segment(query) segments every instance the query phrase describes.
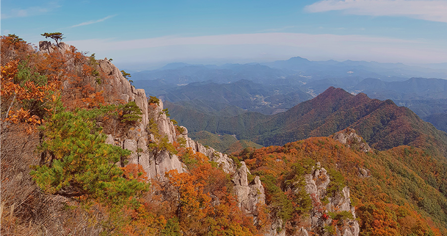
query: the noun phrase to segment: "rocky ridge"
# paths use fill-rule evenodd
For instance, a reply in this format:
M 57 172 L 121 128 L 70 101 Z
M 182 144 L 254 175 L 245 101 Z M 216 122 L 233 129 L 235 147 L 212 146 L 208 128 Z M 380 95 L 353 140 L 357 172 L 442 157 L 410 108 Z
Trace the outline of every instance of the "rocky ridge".
M 120 132 L 108 132 L 107 135 L 106 143 L 119 146 L 132 152 L 127 163 L 140 164 L 145 171 L 149 179 L 156 179 L 163 180 L 165 173 L 171 170 L 176 170 L 180 173 L 187 171 L 184 165 L 176 154 L 171 153 L 167 150 L 155 151 L 148 147 L 152 143 L 158 143 L 163 139 L 167 139 L 168 143 L 173 144 L 181 139 L 185 140 L 185 147 L 190 148 L 195 152 L 200 152 L 206 155 L 210 160 L 218 163 L 226 173 L 234 174 L 233 181 L 235 185 L 235 194 L 238 200 L 240 206 L 247 214 L 252 215 L 256 219 L 258 203 L 265 204 L 265 198 L 264 189 L 258 176 L 249 184 L 247 175 L 249 172 L 244 162 L 239 168 L 234 161 L 225 154 L 221 153 L 210 147 L 206 147 L 188 137 L 187 127 L 175 126 L 163 109 L 163 103 L 160 99 L 157 104 L 149 104 L 145 91 L 142 89 L 136 89 L 122 74 L 120 70 L 107 59 L 97 61 L 99 69 L 108 77 L 101 83 L 95 83 L 94 78 L 90 78 L 89 83 L 98 91 L 102 91 L 106 101 L 117 101 L 125 103 L 134 101 L 141 110 L 143 119 L 134 126 Z M 58 50 L 63 54 L 72 47 L 62 42 L 57 46 L 45 41 L 39 42 L 40 53 L 46 53 Z M 63 89 L 66 90 L 70 89 L 70 83 L 63 83 Z M 124 161 L 120 165 L 125 166 Z
M 163 110 L 163 103 L 160 99 L 157 104 L 149 104 L 144 90 L 140 89 L 136 89 L 123 77 L 118 69 L 107 60 L 99 60 L 99 66 L 116 80 L 116 86 L 121 86 L 121 93 L 120 97 L 126 102 L 135 101 L 142 111 L 142 121 L 135 127 L 130 128 L 125 138 L 116 138 L 112 134 L 108 134 L 107 143 L 118 145 L 133 152 L 129 159 L 129 163 L 140 164 L 146 172 L 149 178 L 154 178 L 163 179 L 165 173 L 171 170 L 176 170 L 180 173 L 187 171 L 177 155 L 173 154 L 166 150 L 159 152 L 152 152 L 148 146 L 149 143 L 159 142 L 156 136 L 167 138 L 168 142 L 172 144 L 184 138 L 186 148 L 190 148 L 195 152 L 200 152 L 204 154 L 212 161 L 217 162 L 222 169 L 227 173 L 233 174 L 233 178 L 235 193 L 239 203 L 239 207 L 246 213 L 254 217 L 256 223 L 257 209 L 257 204 L 265 204 L 265 198 L 264 189 L 258 176 L 249 184 L 247 175 L 250 173 L 244 162 L 238 169 L 236 163 L 226 154 L 221 153 L 210 147 L 206 147 L 188 137 L 188 131 L 186 127 L 180 126 L 175 126 L 174 124 Z M 158 134 L 152 132 L 147 126 L 155 123 Z
M 328 236 L 332 235 L 343 236 L 358 236 L 360 232 L 359 224 L 356 218 L 355 208 L 351 204 L 349 187 L 345 186 L 340 190 L 333 192 L 328 191 L 330 186 L 331 178 L 326 169 L 321 167 L 318 162 L 310 174 L 304 174 L 305 185 L 304 190 L 312 198 L 312 208 L 308 215 L 302 218 L 302 222 L 296 230 L 294 235 L 302 236 L 317 235 L 321 235 Z M 274 219 L 269 231 L 266 235 L 275 236 L 284 236 L 289 235 L 285 229 L 282 229 L 283 223 L 280 219 Z M 301 191 L 298 189 L 291 189 L 295 192 Z M 336 227 L 333 227 L 333 223 L 336 223 Z
M 259 177 L 255 177 L 252 181 L 249 181 L 250 172 L 243 161 L 239 165 L 225 154 L 218 152 L 210 147 L 206 147 L 188 137 L 188 130 L 184 127 L 175 126 L 163 109 L 163 102 L 159 100 L 158 104 L 150 104 L 143 89 L 136 89 L 108 59 L 96 60 L 100 68 L 109 78 L 100 84 L 94 82 L 93 78 L 90 82 L 98 90 L 102 91 L 105 98 L 126 103 L 131 101 L 135 102 L 142 112 L 142 120 L 122 133 L 108 132 L 106 143 L 116 145 L 132 151 L 128 163 L 140 164 L 151 179 L 155 178 L 163 180 L 165 173 L 171 170 L 176 170 L 181 173 L 187 171 L 184 164 L 180 160 L 178 156 L 166 150 L 155 152 L 149 148 L 149 144 L 159 142 L 161 138 L 166 138 L 171 145 L 181 139 L 185 139 L 185 147 L 190 148 L 195 152 L 200 152 L 206 155 L 210 160 L 218 163 L 225 172 L 232 174 L 235 194 L 238 200 L 239 207 L 246 213 L 252 216 L 257 224 L 257 206 L 265 203 L 265 197 L 264 188 Z M 328 232 L 324 227 L 330 225 L 333 219 L 325 217 L 326 212 L 349 212 L 355 219 L 355 211 L 351 204 L 349 197 L 349 190 L 346 186 L 342 191 L 337 192 L 335 196 L 327 198 L 329 202 L 322 207 L 322 200 L 326 197 L 326 189 L 330 182 L 330 178 L 325 169 L 317 167 L 311 174 L 305 176 L 306 184 L 306 191 L 313 199 L 311 213 L 308 218 L 309 226 L 300 228 L 300 235 L 309 235 L 309 232 L 321 232 L 321 235 L 330 235 L 357 236 L 359 232 L 358 222 L 354 220 L 342 220 L 342 226 L 337 228 L 333 234 Z M 69 50 L 69 46 L 62 43 L 58 46 L 51 46 L 51 44 L 39 42 L 41 52 L 56 50 L 64 51 Z M 282 222 L 275 219 L 271 229 L 266 235 L 286 235 L 285 230 L 277 233 L 276 226 Z M 344 140 L 357 139 L 354 135 L 339 135 L 334 138 L 345 144 Z M 156 126 L 157 134 L 150 129 L 151 124 Z M 66 83 L 63 87 L 65 90 L 70 89 L 70 84 Z M 365 150 L 370 150 L 369 145 Z M 124 162 L 120 164 L 124 166 Z

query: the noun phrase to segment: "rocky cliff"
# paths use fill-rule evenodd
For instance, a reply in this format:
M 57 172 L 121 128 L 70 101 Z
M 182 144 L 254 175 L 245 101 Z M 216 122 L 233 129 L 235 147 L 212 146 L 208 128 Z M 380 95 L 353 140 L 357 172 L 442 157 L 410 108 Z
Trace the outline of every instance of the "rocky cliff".
M 108 102 L 118 102 L 122 103 L 135 102 L 142 112 L 141 121 L 124 130 L 108 129 L 106 142 L 133 151 L 127 162 L 122 161 L 121 166 L 132 163 L 141 165 L 150 179 L 157 179 L 163 181 L 166 171 L 176 170 L 180 173 L 187 171 L 186 167 L 180 160 L 178 156 L 167 148 L 160 147 L 163 142 L 171 145 L 180 143 L 195 152 L 200 152 L 206 155 L 211 161 L 215 162 L 227 173 L 231 174 L 234 187 L 234 193 L 238 201 L 238 206 L 247 214 L 253 217 L 255 225 L 257 224 L 258 206 L 265 204 L 265 197 L 264 188 L 258 175 L 249 181 L 250 172 L 244 162 L 236 163 L 225 154 L 218 152 L 210 147 L 206 147 L 188 137 L 188 131 L 186 127 L 178 126 L 171 121 L 163 107 L 163 101 L 149 102 L 144 90 L 135 88 L 109 60 L 97 60 L 99 70 L 108 77 L 101 84 L 90 81 L 97 91 L 101 91 Z M 312 197 L 312 208 L 309 215 L 305 220 L 306 224 L 298 229 L 299 235 L 307 235 L 311 232 L 321 235 L 340 235 L 347 236 L 360 234 L 358 223 L 355 219 L 355 210 L 351 205 L 348 187 L 332 193 L 327 193 L 331 178 L 325 169 L 317 165 L 310 174 L 304 176 L 306 185 L 304 190 Z M 348 131 L 335 134 L 334 138 L 344 144 L 354 144 L 366 152 L 371 151 L 368 145 L 353 132 Z M 40 47 L 42 53 L 53 50 L 65 51 L 71 48 L 67 45 L 62 43 L 57 47 L 50 44 L 41 42 Z M 271 228 L 265 235 L 287 235 L 285 230 L 279 231 L 277 230 L 282 223 L 281 220 L 273 218 Z M 70 83 L 64 83 L 63 89 L 70 90 Z M 338 227 L 330 228 L 330 226 L 335 219 Z
M 305 189 L 307 193 L 311 196 L 313 208 L 308 219 L 310 226 L 301 229 L 301 235 L 308 235 L 307 231 L 311 231 L 320 235 L 332 235 L 355 236 L 359 236 L 359 224 L 356 220 L 355 209 L 351 204 L 349 187 L 345 186 L 340 190 L 330 193 L 328 189 L 330 182 L 330 177 L 325 169 L 320 167 L 318 162 L 316 168 L 311 174 L 305 175 L 306 186 Z M 334 220 L 338 221 L 335 228 L 330 228 L 330 226 Z
M 166 150 L 156 151 L 150 148 L 150 143 L 160 143 L 162 139 L 166 139 L 171 144 L 178 142 L 183 138 L 185 147 L 190 148 L 195 152 L 200 152 L 206 155 L 210 160 L 218 163 L 225 172 L 232 174 L 235 194 L 240 208 L 247 214 L 253 217 L 256 225 L 259 204 L 265 204 L 264 188 L 259 177 L 255 177 L 252 181 L 248 180 L 250 172 L 245 163 L 241 162 L 239 166 L 225 154 L 220 153 L 210 147 L 206 147 L 188 137 L 187 127 L 175 126 L 163 109 L 163 102 L 149 103 L 144 90 L 140 89 L 135 89 L 114 65 L 109 60 L 98 60 L 99 66 L 105 73 L 111 77 L 110 83 L 104 83 L 102 89 L 114 96 L 126 102 L 134 101 L 142 111 L 142 120 L 137 125 L 126 130 L 124 135 L 120 134 L 116 136 L 112 133 L 108 134 L 107 142 L 131 150 L 132 154 L 129 159 L 129 163 L 140 164 L 146 172 L 149 178 L 163 179 L 166 172 L 175 169 L 180 173 L 187 171 L 184 164 L 180 160 L 178 156 Z M 355 209 L 351 205 L 348 187 L 344 187 L 341 191 L 337 191 L 332 197 L 326 192 L 330 181 L 330 177 L 325 169 L 317 166 L 313 172 L 305 176 L 306 185 L 305 190 L 312 198 L 312 209 L 306 221 L 308 226 L 299 228 L 300 235 L 307 235 L 311 232 L 321 235 L 332 235 L 355 236 L 359 235 L 359 225 L 355 218 Z M 335 134 L 334 138 L 345 144 L 357 145 L 366 152 L 370 151 L 369 146 L 354 132 L 347 131 Z M 278 235 L 276 224 L 281 223 L 274 220 L 269 235 Z M 337 220 L 337 228 L 329 228 L 333 220 Z M 284 229 L 279 235 L 285 235 Z M 328 215 L 332 213 L 332 218 Z
M 312 203 L 311 210 L 301 218 L 300 224 L 294 226 L 290 226 L 285 228 L 282 220 L 278 218 L 272 219 L 271 227 L 266 235 L 277 236 L 296 235 L 300 236 L 317 235 L 323 235 L 328 236 L 332 235 L 343 236 L 358 236 L 360 231 L 359 223 L 356 219 L 355 209 L 351 204 L 349 187 L 345 186 L 340 189 L 334 189 L 331 185 L 331 180 L 333 177 L 329 175 L 327 169 L 322 168 L 318 162 L 309 174 L 304 174 L 304 188 L 293 188 L 289 189 L 298 195 L 301 190 L 310 196 Z M 292 235 L 289 231 L 293 231 Z
M 87 78 L 96 91 L 100 91 L 108 103 L 122 103 L 135 102 L 142 112 L 141 121 L 132 126 L 120 130 L 115 128 L 105 130 L 107 136 L 106 143 L 119 146 L 132 152 L 127 161 L 122 161 L 121 166 L 132 163 L 141 165 L 149 179 L 163 180 L 166 172 L 176 170 L 180 173 L 187 171 L 185 166 L 180 160 L 178 156 L 166 148 L 160 147 L 164 145 L 171 145 L 184 142 L 184 147 L 191 148 L 193 152 L 200 152 L 206 155 L 211 161 L 215 162 L 227 173 L 233 175 L 235 194 L 241 208 L 256 220 L 258 204 L 265 204 L 264 189 L 258 176 L 249 184 L 247 175 L 250 173 L 244 163 L 239 168 L 228 155 L 218 152 L 210 147 L 206 147 L 188 137 L 188 131 L 186 127 L 177 126 L 171 121 L 163 107 L 163 102 L 160 100 L 150 104 L 144 89 L 136 89 L 122 74 L 119 69 L 108 60 L 104 59 L 96 61 L 100 71 L 105 77 L 101 83 L 95 83 L 95 78 Z M 63 54 L 72 47 L 62 42 L 57 46 L 45 41 L 39 43 L 40 53 L 47 53 L 58 50 Z M 63 90 L 70 90 L 71 86 L 68 80 L 63 84 Z

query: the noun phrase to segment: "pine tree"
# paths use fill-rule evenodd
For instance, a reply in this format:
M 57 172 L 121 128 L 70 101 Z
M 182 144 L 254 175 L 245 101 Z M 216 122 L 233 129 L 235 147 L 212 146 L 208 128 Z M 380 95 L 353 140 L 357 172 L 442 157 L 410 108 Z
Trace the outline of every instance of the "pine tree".
M 143 114 L 141 110 L 135 102 L 136 101 L 130 101 L 125 105 L 123 109 L 123 113 L 122 117 L 121 122 L 126 123 L 133 124 L 137 122 L 141 121 L 141 115 Z
M 98 109 L 91 110 L 80 110 L 73 112 L 63 111 L 56 114 L 43 126 L 42 130 L 45 134 L 43 143 L 40 145 L 39 149 L 42 153 L 41 165 L 35 167 L 31 174 L 34 179 L 41 189 L 48 193 L 61 195 L 68 197 L 84 197 L 114 204 L 120 204 L 125 202 L 132 196 L 139 195 L 142 191 L 147 189 L 147 184 L 134 179 L 126 179 L 123 174 L 123 170 L 116 165 L 124 157 L 128 156 L 131 152 L 120 147 L 111 145 L 105 143 L 106 136 L 101 132 L 103 128 L 96 126 L 95 118 L 105 111 Z

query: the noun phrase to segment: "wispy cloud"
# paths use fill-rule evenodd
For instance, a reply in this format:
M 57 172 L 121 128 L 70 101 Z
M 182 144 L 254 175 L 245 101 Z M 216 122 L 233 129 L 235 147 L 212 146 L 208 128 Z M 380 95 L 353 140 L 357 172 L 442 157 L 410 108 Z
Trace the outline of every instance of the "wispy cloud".
M 295 26 L 285 26 L 283 27 L 277 28 L 267 29 L 259 31 L 259 32 L 263 33 L 264 32 L 280 32 L 288 29 L 295 28 Z
M 132 40 L 116 41 L 112 39 L 95 39 L 66 42 L 86 51 L 94 51 L 101 55 L 124 61 L 136 60 L 142 62 L 174 61 L 183 59 L 220 58 L 258 59 L 267 55 L 274 59 L 284 58 L 299 55 L 310 59 L 363 60 L 372 60 L 384 62 L 432 62 L 447 61 L 447 47 L 436 43 L 421 41 L 382 37 L 374 37 L 358 35 L 312 34 L 294 33 L 260 33 L 256 34 L 241 34 L 188 37 L 179 37 L 175 36 Z
M 443 22 L 447 23 L 447 0 L 323 0 L 305 7 L 305 11 L 312 12 L 341 11 L 346 14 L 378 16 L 404 16 L 412 18 L 430 21 Z
M 44 14 L 53 10 L 59 7 L 56 3 L 52 3 L 45 7 L 35 7 L 21 8 L 17 8 L 8 10 L 4 10 L 8 12 L 5 13 L 4 14 L 2 10 L 1 19 L 5 19 L 22 17 L 26 17 L 40 15 Z
M 85 22 L 75 25 L 71 26 L 71 28 L 82 26 L 89 25 L 105 21 L 106 20 L 114 17 L 117 15 L 112 15 L 108 16 L 98 20 L 93 20 Z
M 99 39 L 72 41 L 69 43 L 80 44 L 95 44 L 99 50 L 105 50 L 111 49 L 116 50 L 126 50 L 161 47 L 184 45 L 271 45 L 294 46 L 306 46 L 321 45 L 328 42 L 344 44 L 349 44 L 353 42 L 362 43 L 393 43 L 397 44 L 408 43 L 417 43 L 417 41 L 382 37 L 373 37 L 358 35 L 345 35 L 323 34 L 284 33 L 258 33 L 256 34 L 238 34 L 184 37 L 169 36 L 163 37 L 132 40 L 120 41 L 114 41 L 110 39 Z

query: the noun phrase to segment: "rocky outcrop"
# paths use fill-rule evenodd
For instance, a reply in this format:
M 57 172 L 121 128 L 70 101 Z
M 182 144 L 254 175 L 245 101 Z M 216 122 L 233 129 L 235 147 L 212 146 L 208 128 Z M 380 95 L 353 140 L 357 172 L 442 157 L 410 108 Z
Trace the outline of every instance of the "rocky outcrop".
M 371 177 L 370 171 L 368 169 L 362 168 L 359 167 L 358 170 L 358 176 L 361 178 L 366 178 Z
M 331 177 L 326 169 L 321 167 L 318 162 L 309 174 L 304 174 L 302 177 L 305 183 L 304 187 L 292 187 L 290 190 L 298 194 L 302 191 L 309 195 L 312 202 L 311 210 L 308 213 L 308 215 L 303 214 L 298 224 L 289 224 L 288 228 L 291 232 L 284 230 L 284 225 L 282 220 L 277 218 L 272 218 L 272 223 L 269 231 L 264 235 L 275 236 L 297 235 L 301 236 L 316 235 L 333 236 L 331 235 L 341 236 L 358 236 L 360 231 L 359 224 L 356 220 L 355 208 L 351 204 L 349 188 L 346 186 L 340 189 L 331 188 Z
M 235 184 L 235 194 L 239 202 L 239 206 L 243 209 L 245 213 L 252 215 L 256 220 L 258 204 L 265 204 L 265 198 L 264 189 L 258 176 L 249 183 L 248 176 L 250 174 L 244 162 L 239 169 L 232 159 L 210 147 L 206 147 L 188 137 L 188 130 L 184 127 L 175 126 L 163 109 L 163 103 L 160 99 L 157 104 L 149 104 L 145 91 L 142 89 L 137 89 L 122 75 L 121 71 L 108 60 L 95 60 L 99 67 L 97 68 L 101 73 L 102 83 L 95 83 L 95 77 L 90 78 L 90 84 L 94 86 L 96 91 L 101 91 L 107 103 L 122 104 L 134 101 L 142 112 L 142 117 L 141 121 L 124 129 L 111 129 L 106 132 L 107 136 L 106 143 L 119 146 L 132 152 L 127 161 L 122 160 L 119 164 L 123 166 L 127 163 L 140 164 L 147 174 L 148 178 L 163 180 L 166 172 L 172 170 L 176 170 L 180 173 L 187 171 L 184 165 L 176 155 L 163 148 L 157 147 L 165 140 L 171 145 L 184 139 L 186 149 L 190 148 L 195 152 L 200 152 L 206 155 L 211 161 L 215 162 L 227 173 L 234 175 L 233 180 Z M 61 43 L 57 46 L 45 41 L 39 43 L 41 53 L 48 53 L 58 50 L 64 55 L 71 49 L 69 45 Z M 70 82 L 62 85 L 64 90 L 70 89 Z
M 70 45 L 61 42 L 57 45 L 55 45 L 48 41 L 40 41 L 39 44 L 39 51 L 41 51 L 43 53 L 50 53 L 56 51 L 56 50 L 61 52 L 64 53 L 68 50 L 70 49 Z
M 327 191 L 331 181 L 326 169 L 319 167 L 319 162 L 311 174 L 306 174 L 305 179 L 306 185 L 305 190 L 311 197 L 313 207 L 307 220 L 310 222 L 310 226 L 301 228 L 300 231 L 302 235 L 306 235 L 309 231 L 320 235 L 358 236 L 360 231 L 358 222 L 356 221 L 355 208 L 351 205 L 349 188 L 346 186 L 342 189 L 332 193 Z M 333 227 L 334 232 L 330 232 L 327 230 L 329 226 Z M 337 224 L 333 226 L 333 220 L 338 220 Z
M 355 130 L 351 128 L 347 128 L 334 134 L 332 138 L 343 144 L 347 145 L 348 147 L 358 149 L 366 153 L 372 151 L 371 147 L 358 135 L 357 134 Z
M 265 196 L 264 189 L 258 176 L 254 177 L 254 179 L 250 182 L 248 179 L 250 172 L 243 161 L 241 165 L 235 172 L 232 180 L 234 184 L 235 195 L 237 196 L 239 206 L 246 214 L 250 215 L 254 218 L 255 224 L 257 221 L 258 210 L 257 208 L 259 204 L 265 204 Z

